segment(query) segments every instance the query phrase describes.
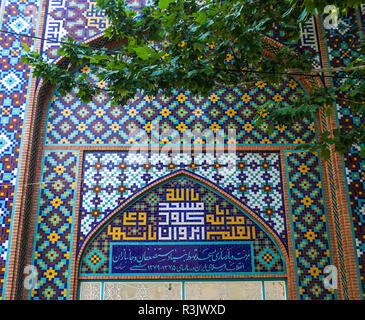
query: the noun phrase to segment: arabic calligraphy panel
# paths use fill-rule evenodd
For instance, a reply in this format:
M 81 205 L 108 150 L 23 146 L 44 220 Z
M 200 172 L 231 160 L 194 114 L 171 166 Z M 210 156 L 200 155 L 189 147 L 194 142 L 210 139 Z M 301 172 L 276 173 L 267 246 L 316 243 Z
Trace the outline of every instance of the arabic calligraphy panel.
M 181 274 L 199 273 L 216 274 L 235 272 L 236 273 L 243 273 L 252 272 L 253 268 L 253 264 L 252 247 L 250 243 L 225 243 L 215 244 L 209 243 L 144 243 L 136 244 L 114 243 L 111 250 L 112 256 L 110 270 L 111 274 L 168 274 L 172 273 Z

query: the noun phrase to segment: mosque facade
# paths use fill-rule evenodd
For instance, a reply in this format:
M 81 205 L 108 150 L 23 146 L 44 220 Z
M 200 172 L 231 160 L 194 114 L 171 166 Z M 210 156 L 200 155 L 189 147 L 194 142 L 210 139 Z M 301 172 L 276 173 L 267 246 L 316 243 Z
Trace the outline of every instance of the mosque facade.
M 160 94 L 155 97 L 144 96 L 142 91 L 126 106 L 112 105 L 105 90 L 85 105 L 76 96 L 76 89 L 62 97 L 55 86 L 51 86 L 34 77 L 29 66 L 22 63 L 23 43 L 40 52 L 53 64 L 63 65 L 68 61 L 57 54 L 61 39 L 67 36 L 97 46 L 114 46 L 102 37 L 108 23 L 103 13 L 97 12 L 95 0 L 1 0 L 0 33 L 1 58 L 0 63 L 0 300 L 147 299 L 220 299 L 359 300 L 365 298 L 365 159 L 360 156 L 360 146 L 353 146 L 343 157 L 332 150 L 328 161 L 316 153 L 297 148 L 304 143 L 315 143 L 321 132 L 335 128 L 350 127 L 364 120 L 353 114 L 339 91 L 332 117 L 320 114 L 290 126 L 277 126 L 272 133 L 265 122 L 259 127 L 254 124 L 255 109 L 269 100 L 289 105 L 300 98 L 314 85 L 341 86 L 341 74 L 335 72 L 329 78 L 284 75 L 281 84 L 258 82 L 250 88 L 217 88 L 206 98 L 193 96 L 187 91 L 175 90 L 170 98 Z M 298 43 L 288 43 L 284 26 L 277 22 L 264 40 L 265 58 L 270 58 L 282 46 L 295 46 L 300 52 L 311 51 L 314 55 L 313 68 L 335 68 L 345 66 L 358 56 L 353 43 L 359 42 L 365 21 L 365 4 L 340 17 L 337 30 L 325 29 L 322 17 L 313 17 L 301 26 L 301 37 Z M 107 86 L 90 73 L 90 67 L 79 66 L 96 86 Z M 127 1 L 136 11 L 144 4 L 144 0 Z

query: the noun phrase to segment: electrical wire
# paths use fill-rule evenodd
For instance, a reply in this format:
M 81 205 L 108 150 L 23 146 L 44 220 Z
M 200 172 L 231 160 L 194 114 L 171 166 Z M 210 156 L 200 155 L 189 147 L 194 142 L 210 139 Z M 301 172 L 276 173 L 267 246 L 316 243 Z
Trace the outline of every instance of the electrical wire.
M 315 77 L 326 78 L 348 79 L 361 80 L 365 80 L 364 77 L 341 76 L 335 75 L 313 74 L 305 72 L 298 73 L 286 72 L 270 72 L 250 70 L 243 71 L 247 73 L 264 74 L 278 75 L 301 76 Z M 30 35 L 14 32 L 4 30 L 0 30 L 0 32 L 19 36 L 23 37 L 27 37 L 37 39 L 42 41 L 46 41 L 68 45 L 70 45 L 70 43 L 58 40 L 49 39 L 41 37 Z M 101 50 L 97 48 L 90 48 L 94 50 L 99 50 L 105 53 L 106 52 L 125 54 L 125 53 L 119 51 L 113 50 Z M 71 44 L 77 46 L 85 49 L 85 47 L 80 44 Z M 342 73 L 345 71 L 328 71 L 334 73 Z

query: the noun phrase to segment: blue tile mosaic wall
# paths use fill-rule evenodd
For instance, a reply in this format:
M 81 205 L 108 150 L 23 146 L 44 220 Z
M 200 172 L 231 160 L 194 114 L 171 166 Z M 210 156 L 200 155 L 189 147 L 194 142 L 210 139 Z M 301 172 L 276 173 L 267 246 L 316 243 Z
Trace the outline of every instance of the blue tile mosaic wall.
M 37 269 L 38 274 L 36 287 L 29 291 L 30 299 L 39 300 L 64 300 L 68 298 L 69 279 L 71 262 L 70 263 L 74 220 L 74 213 L 79 151 L 45 151 L 43 158 L 43 162 L 41 184 L 37 216 L 37 223 L 35 233 L 33 264 Z
M 282 84 L 276 85 L 259 82 L 252 88 L 217 89 L 207 98 L 192 96 L 189 92 L 175 90 L 171 97 L 166 97 L 161 94 L 151 98 L 139 94 L 126 106 L 110 105 L 108 95 L 103 92 L 93 98 L 92 102 L 84 105 L 76 96 L 76 89 L 62 98 L 57 91 L 49 107 L 47 123 L 47 133 L 45 139 L 45 146 L 62 145 L 66 146 L 77 145 L 119 145 L 150 144 L 154 145 L 175 144 L 204 144 L 208 145 L 234 143 L 238 145 L 297 145 L 303 143 L 313 143 L 316 139 L 315 120 L 306 120 L 296 123 L 291 126 L 277 126 L 273 133 L 269 133 L 267 121 L 258 127 L 254 123 L 255 114 L 258 107 L 269 101 L 273 103 L 281 102 L 285 105 L 289 105 L 301 98 L 303 94 L 303 90 L 300 84 L 294 78 L 284 76 Z M 91 74 L 89 66 L 84 66 L 81 70 L 89 75 L 91 81 L 102 87 L 107 84 L 98 82 L 97 78 Z M 234 140 L 230 140 L 230 131 L 234 136 Z
M 364 179 L 364 160 L 360 155 L 360 146 L 353 146 L 343 157 L 348 194 L 348 200 L 350 204 L 350 213 L 353 225 L 354 239 L 356 247 L 355 251 L 357 259 L 359 278 L 359 284 L 363 300 L 365 297 L 365 242 L 363 221 L 365 221 L 365 186 L 362 182 Z M 364 23 L 364 5 L 362 5 L 360 11 L 350 10 L 347 16 L 340 16 L 338 23 L 338 29 L 332 30 L 326 30 L 325 37 L 328 61 L 330 66 L 334 68 L 347 66 L 351 62 L 358 57 L 357 49 L 359 44 L 360 36 L 360 18 Z M 352 126 L 361 124 L 364 120 L 361 115 L 352 113 L 350 103 L 346 101 L 344 92 L 336 91 L 336 98 L 337 122 L 340 129 L 351 128 Z M 336 88 L 342 85 L 344 73 L 339 72 L 334 74 L 332 81 L 332 86 Z
M 27 37 L 20 37 L 11 33 L 20 33 L 32 35 L 36 34 L 38 23 L 38 9 L 41 4 L 41 0 L 29 0 L 25 2 L 21 2 L 14 0 L 2 0 L 2 8 L 0 26 L 1 30 L 0 37 L 1 56 L 0 61 L 0 103 L 1 107 L 0 116 L 0 299 L 3 299 L 5 293 L 4 286 L 6 281 L 7 259 L 9 252 L 10 240 L 12 221 L 12 215 L 17 187 L 17 178 L 21 146 L 23 126 L 25 117 L 25 111 L 27 107 L 27 97 L 30 80 L 30 67 L 26 66 L 20 61 L 23 51 L 22 42 L 32 48 L 34 44 L 34 39 Z

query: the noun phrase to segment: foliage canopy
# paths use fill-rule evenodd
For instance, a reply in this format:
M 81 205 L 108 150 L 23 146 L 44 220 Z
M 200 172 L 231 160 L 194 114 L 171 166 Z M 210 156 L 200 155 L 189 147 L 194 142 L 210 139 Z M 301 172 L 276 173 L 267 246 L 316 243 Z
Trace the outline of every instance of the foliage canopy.
M 66 69 L 49 63 L 39 53 L 28 50 L 22 61 L 33 66 L 35 75 L 59 86 L 59 93 L 64 94 L 78 86 L 77 96 L 84 102 L 88 102 L 103 89 L 94 86 L 81 71 L 72 72 L 75 65 L 89 64 L 92 72 L 108 84 L 107 91 L 113 103 L 123 105 L 136 95 L 138 89 L 143 89 L 145 95 L 154 96 L 161 92 L 168 96 L 173 88 L 188 90 L 193 94 L 206 96 L 216 87 L 252 86 L 259 81 L 277 83 L 283 80 L 283 75 L 288 74 L 307 75 L 314 72 L 320 78 L 327 70 L 313 70 L 313 54 L 308 51 L 298 51 L 298 46 L 292 45 L 298 42 L 300 35 L 299 23 L 303 23 L 313 15 L 321 14 L 327 5 L 341 6 L 341 14 L 345 14 L 349 8 L 359 5 L 363 1 L 353 0 L 334 0 L 330 1 L 318 0 L 203 0 L 156 0 L 150 5 L 143 7 L 140 14 L 129 9 L 123 0 L 97 0 L 98 7 L 105 12 L 111 24 L 105 31 L 105 38 L 124 44 L 114 50 L 99 48 L 76 42 L 70 37 L 62 43 L 59 54 L 69 58 L 70 63 Z M 270 103 L 264 104 L 257 113 L 256 123 L 260 124 L 264 119 L 270 123 L 270 131 L 277 125 L 289 125 L 306 117 L 311 117 L 319 111 L 331 116 L 336 94 L 331 88 L 317 86 L 290 107 L 276 103 L 269 107 Z M 341 72 L 345 75 L 342 87 L 336 90 L 343 91 L 353 113 L 365 118 L 365 46 L 363 41 L 355 45 L 359 56 L 345 68 L 334 69 L 330 72 Z M 311 150 L 320 150 L 323 157 L 329 157 L 329 146 L 333 145 L 337 152 L 345 153 L 351 145 L 362 145 L 362 155 L 365 156 L 365 125 L 363 121 L 359 126 L 323 132 L 317 144 L 303 146 Z M 278 21 L 284 26 L 289 45 L 281 48 L 273 59 L 263 59 L 264 39 Z

